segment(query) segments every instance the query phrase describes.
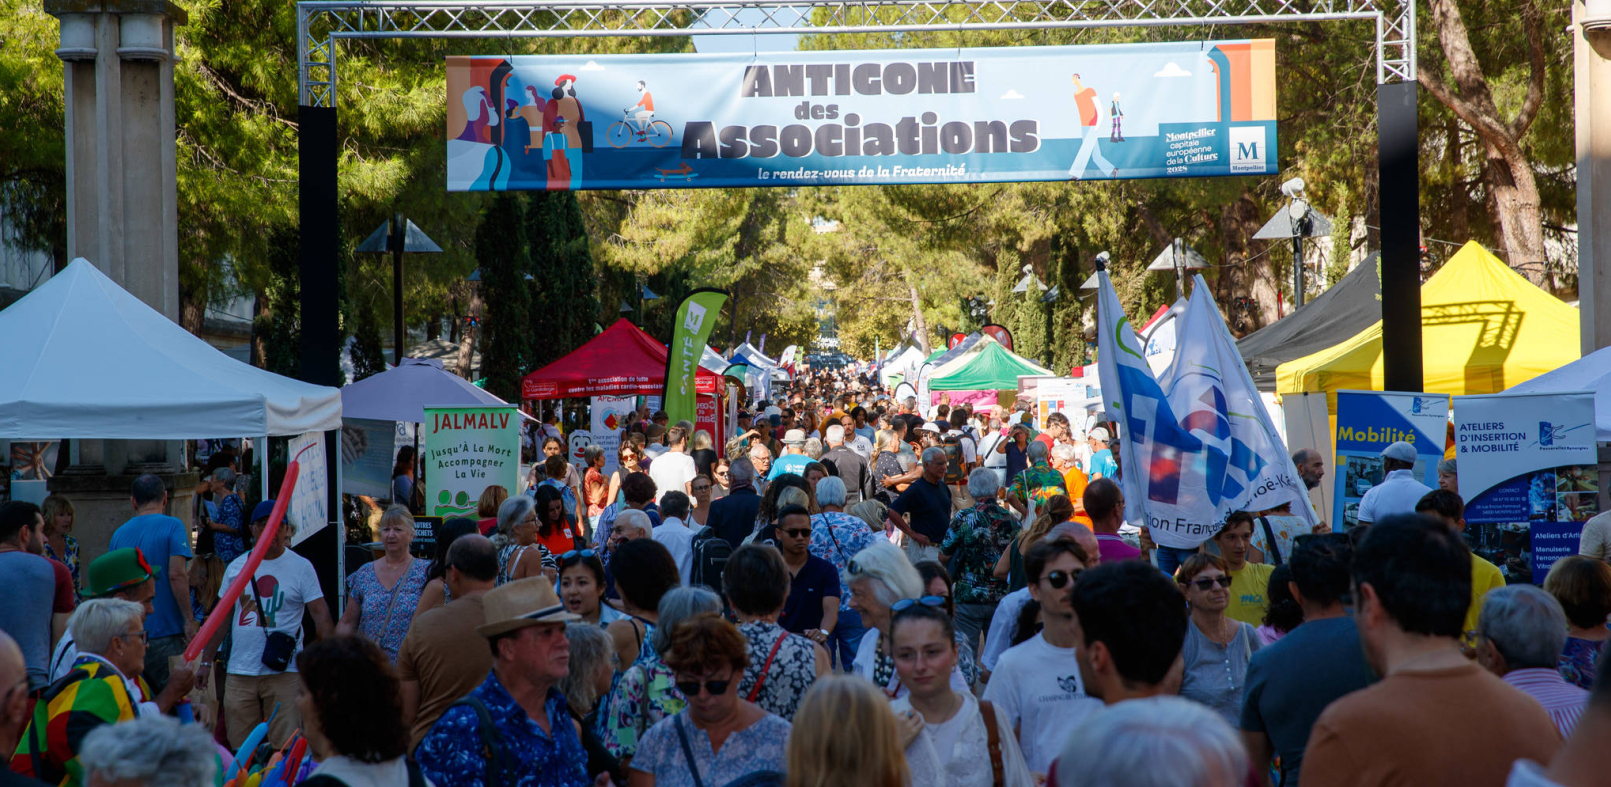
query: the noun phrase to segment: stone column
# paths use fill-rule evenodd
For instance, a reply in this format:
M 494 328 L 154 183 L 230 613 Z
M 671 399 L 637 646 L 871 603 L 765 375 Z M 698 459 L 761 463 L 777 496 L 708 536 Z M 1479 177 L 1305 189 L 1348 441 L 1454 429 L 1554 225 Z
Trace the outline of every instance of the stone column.
M 84 257 L 128 291 L 171 320 L 178 321 L 176 132 L 174 110 L 174 27 L 188 21 L 185 11 L 167 0 L 44 0 L 44 9 L 61 21 L 61 47 L 55 51 L 64 64 L 67 197 L 67 249 L 69 258 Z M 183 442 L 163 440 L 73 440 L 70 468 L 50 482 L 50 490 L 67 495 L 76 508 L 75 535 L 80 539 L 85 562 L 103 552 L 113 529 L 130 515 L 129 493 L 133 479 L 143 472 L 156 472 L 169 484 L 174 500 L 170 513 L 189 522 L 194 474 L 183 473 Z
M 1584 28 L 1588 9 L 1583 0 L 1572 3 L 1574 22 L 1575 123 L 1579 282 L 1582 352 L 1587 354 L 1611 344 L 1611 24 L 1594 30 Z M 1611 14 L 1611 3 L 1592 3 L 1595 17 Z

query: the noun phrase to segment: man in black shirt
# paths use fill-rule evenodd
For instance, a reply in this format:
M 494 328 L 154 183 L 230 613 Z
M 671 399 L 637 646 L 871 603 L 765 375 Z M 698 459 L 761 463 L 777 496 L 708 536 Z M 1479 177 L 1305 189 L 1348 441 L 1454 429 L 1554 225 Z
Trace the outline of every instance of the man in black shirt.
M 943 481 L 946 469 L 946 455 L 940 447 L 930 447 L 922 453 L 922 474 L 891 505 L 888 515 L 891 522 L 905 537 L 903 548 L 912 563 L 938 559 L 938 544 L 943 540 L 948 530 L 952 504 L 950 492 Z

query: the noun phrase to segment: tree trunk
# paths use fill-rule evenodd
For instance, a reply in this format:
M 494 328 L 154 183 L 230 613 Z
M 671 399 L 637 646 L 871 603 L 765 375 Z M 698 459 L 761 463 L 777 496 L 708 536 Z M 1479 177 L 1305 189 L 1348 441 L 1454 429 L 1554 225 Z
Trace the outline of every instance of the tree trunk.
M 474 375 L 475 371 L 471 369 L 471 361 L 475 337 L 479 331 L 478 327 L 465 324 L 460 334 L 456 366 L 456 373 L 468 380 L 476 379 Z M 482 311 L 482 302 L 479 286 L 472 285 L 470 290 L 468 314 L 478 322 Z
M 267 339 L 268 327 L 272 319 L 265 295 L 259 293 L 254 296 L 253 305 L 253 316 L 250 347 L 250 363 L 260 368 L 267 368 Z
M 1501 238 L 1507 252 L 1507 263 L 1535 284 L 1553 292 L 1553 284 L 1546 272 L 1540 196 L 1533 171 L 1527 158 L 1519 147 L 1507 152 L 1488 146 L 1487 180 L 1494 200 L 1496 217 L 1501 230 Z
M 929 331 L 923 311 L 921 297 L 909 274 L 906 276 L 908 292 L 913 313 L 914 334 L 916 334 L 921 352 L 927 355 L 931 352 L 929 338 Z

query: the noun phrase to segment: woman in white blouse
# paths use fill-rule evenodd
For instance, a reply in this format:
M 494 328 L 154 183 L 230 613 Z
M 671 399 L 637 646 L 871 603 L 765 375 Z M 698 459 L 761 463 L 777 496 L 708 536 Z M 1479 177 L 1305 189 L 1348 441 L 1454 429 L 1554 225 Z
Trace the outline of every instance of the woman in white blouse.
M 1033 787 L 1034 783 L 1013 731 L 1003 714 L 997 714 L 988 702 L 977 700 L 972 693 L 953 690 L 949 677 L 956 667 L 958 656 L 952 621 L 938 606 L 930 606 L 924 599 L 897 602 L 890 622 L 896 672 L 910 693 L 890 703 L 900 725 L 913 784 L 928 787 Z

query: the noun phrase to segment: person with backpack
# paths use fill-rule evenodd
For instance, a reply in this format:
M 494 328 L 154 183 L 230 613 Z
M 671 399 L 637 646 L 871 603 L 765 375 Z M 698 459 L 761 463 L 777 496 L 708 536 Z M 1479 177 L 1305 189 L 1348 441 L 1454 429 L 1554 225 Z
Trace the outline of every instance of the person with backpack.
M 957 664 L 958 652 L 951 620 L 938 605 L 930 606 L 931 597 L 898 601 L 890 624 L 897 675 L 911 693 L 890 702 L 902 735 L 913 785 L 931 785 L 935 787 L 971 787 L 989 784 L 999 787 L 1031 787 L 1035 783 L 1005 714 L 996 712 L 993 704 L 952 688 L 948 677 Z

